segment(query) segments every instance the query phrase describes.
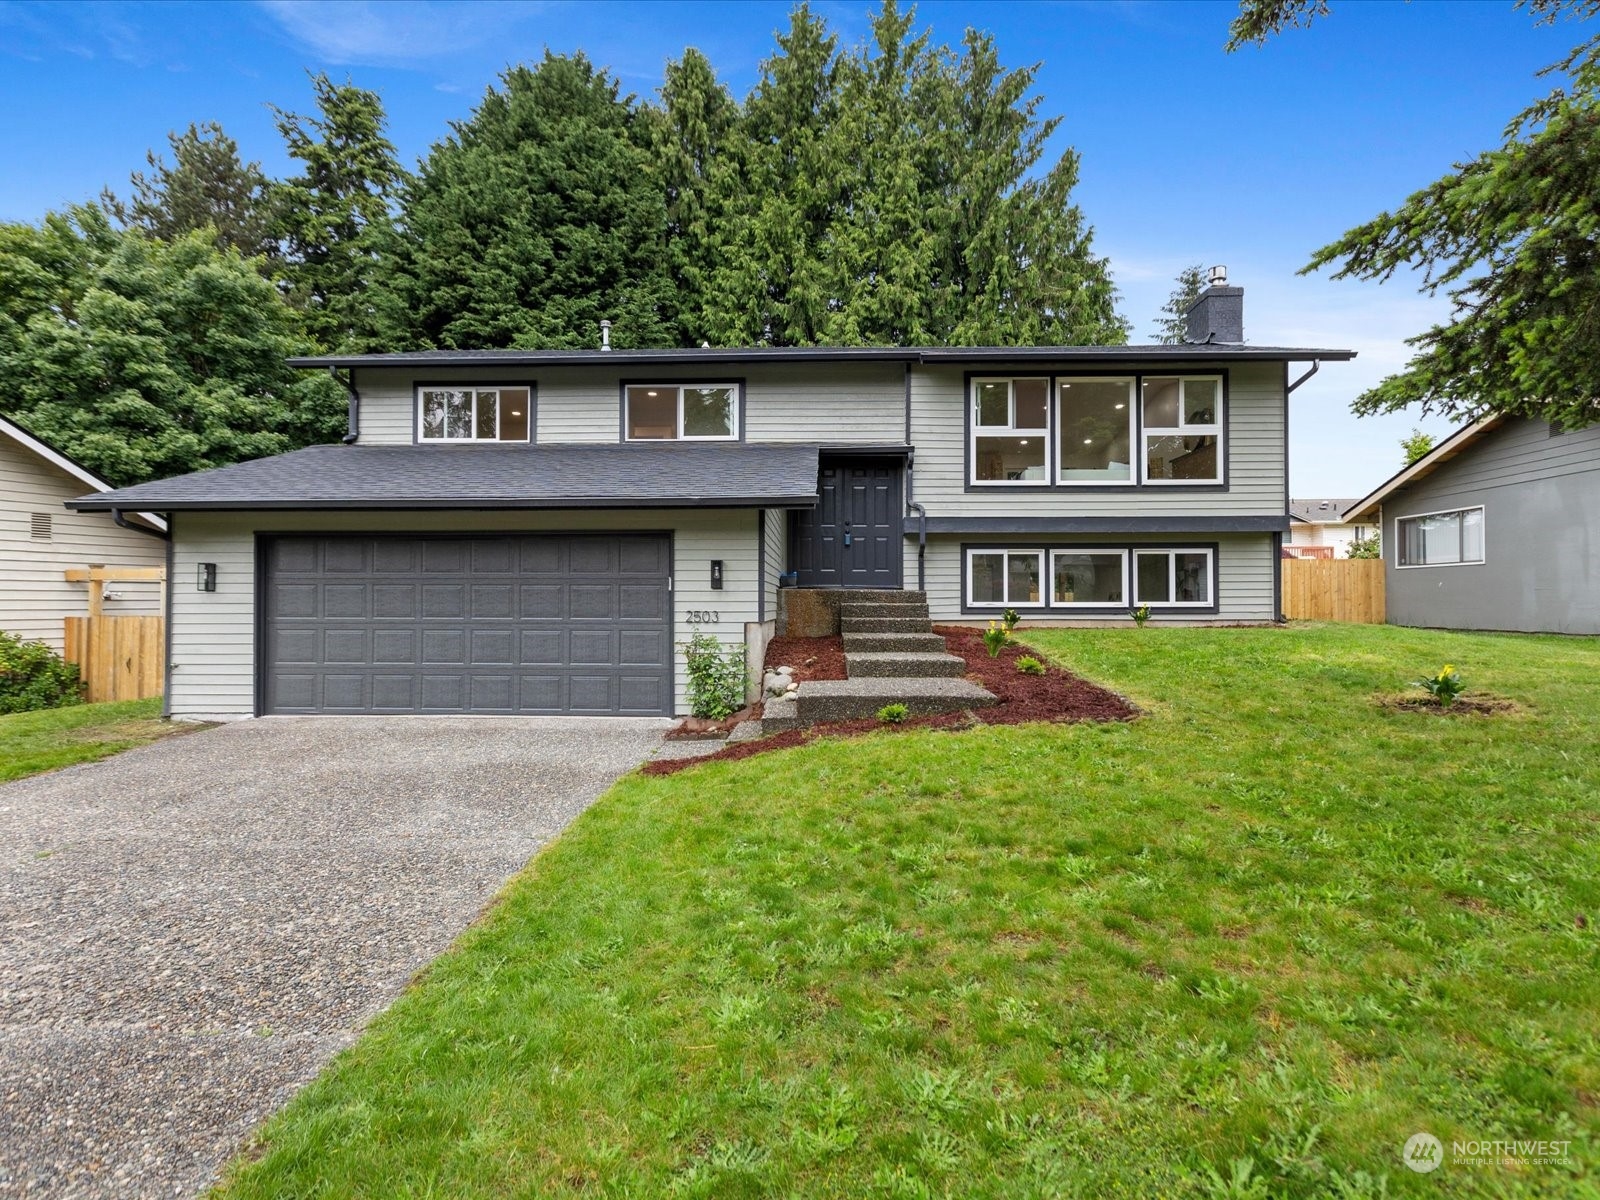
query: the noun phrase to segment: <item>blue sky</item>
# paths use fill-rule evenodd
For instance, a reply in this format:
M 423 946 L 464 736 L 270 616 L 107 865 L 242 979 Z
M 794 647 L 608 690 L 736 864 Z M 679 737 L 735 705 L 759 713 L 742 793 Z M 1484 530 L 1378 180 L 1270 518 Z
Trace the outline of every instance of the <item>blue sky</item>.
M 1332 17 L 1257 49 L 1222 53 L 1232 3 L 1061 2 L 987 3 L 941 0 L 917 6 L 919 23 L 954 44 L 968 25 L 993 31 L 1007 65 L 1040 64 L 1041 113 L 1063 117 L 1056 141 L 1083 156 L 1078 200 L 1121 287 L 1123 308 L 1143 340 L 1182 265 L 1223 263 L 1246 292 L 1246 336 L 1255 343 L 1347 347 L 1361 352 L 1356 364 L 1328 366 L 1292 398 L 1290 483 L 1296 496 L 1361 495 L 1398 467 L 1397 440 L 1415 424 L 1442 433 L 1445 425 L 1412 417 L 1354 418 L 1349 398 L 1406 362 L 1404 339 L 1446 315 L 1445 302 L 1419 296 L 1407 278 L 1383 286 L 1295 276 L 1310 251 L 1499 140 L 1508 118 L 1549 87 L 1534 74 L 1579 39 L 1573 26 L 1540 27 L 1507 3 L 1335 3 Z M 408 165 L 465 116 L 500 69 L 542 52 L 583 49 L 641 96 L 654 93 L 665 62 L 691 44 L 703 49 L 738 96 L 745 94 L 789 11 L 788 3 L 389 3 L 343 2 L 43 4 L 0 0 L 0 220 L 36 220 L 47 210 L 94 197 L 106 183 L 120 187 L 170 129 L 216 119 L 271 173 L 287 167 L 267 103 L 302 111 L 311 106 L 305 70 L 325 70 L 381 92 Z M 866 36 L 871 3 L 815 4 L 848 43 Z

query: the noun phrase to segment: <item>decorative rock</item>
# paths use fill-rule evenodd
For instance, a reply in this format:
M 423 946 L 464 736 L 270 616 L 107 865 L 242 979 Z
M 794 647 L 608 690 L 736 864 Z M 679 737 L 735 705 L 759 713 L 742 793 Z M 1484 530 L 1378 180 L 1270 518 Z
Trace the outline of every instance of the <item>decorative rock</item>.
M 791 684 L 790 677 L 770 671 L 763 676 L 763 691 L 770 695 L 782 695 Z

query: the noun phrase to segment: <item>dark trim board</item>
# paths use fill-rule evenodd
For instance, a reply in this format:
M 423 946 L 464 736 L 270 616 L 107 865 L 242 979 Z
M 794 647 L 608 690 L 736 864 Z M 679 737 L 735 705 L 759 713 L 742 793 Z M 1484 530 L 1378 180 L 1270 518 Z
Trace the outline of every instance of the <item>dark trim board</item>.
M 165 594 L 163 639 L 164 645 L 164 656 L 162 717 L 168 719 L 172 717 L 172 646 L 173 642 L 175 566 L 176 561 L 173 514 L 165 513 L 168 535 L 165 551 L 166 579 L 164 585 Z
M 490 380 L 462 380 L 446 381 L 412 380 L 412 441 L 414 445 L 440 446 L 537 444 L 538 384 L 533 378 L 519 378 L 509 377 Z M 471 441 L 425 441 L 420 438 L 420 391 L 428 388 L 447 389 L 459 389 L 465 387 L 527 387 L 529 391 L 529 432 L 525 443 L 495 440 Z
M 1005 608 L 970 605 L 967 572 L 968 551 L 1020 552 L 1041 551 L 1045 553 L 1045 570 L 1049 571 L 1051 551 L 1078 551 L 1111 550 L 1127 552 L 1129 556 L 1129 585 L 1134 583 L 1134 556 L 1138 551 L 1201 550 L 1210 551 L 1212 604 L 1208 605 L 1151 605 L 1152 616 L 1181 617 L 1186 615 L 1215 616 L 1220 614 L 1220 543 L 1204 541 L 1174 541 L 1169 543 L 1087 542 L 1079 541 L 999 544 L 983 541 L 961 542 L 959 552 L 958 582 L 962 615 L 986 615 L 997 617 Z M 1009 605 L 1024 616 L 1051 617 L 1067 620 L 1081 617 L 1125 616 L 1136 606 L 1131 595 L 1125 605 L 1065 607 L 1045 605 Z M 1041 596 L 1054 584 L 1048 577 L 1041 580 Z
M 1047 412 L 1053 415 L 1058 411 L 1058 380 L 1104 376 L 1107 370 L 1053 370 L 1043 364 L 1039 370 L 1006 370 L 1002 360 L 991 370 L 968 370 L 963 372 L 963 491 L 970 494 L 1001 495 L 1013 492 L 1024 494 L 1122 494 L 1149 497 L 1169 492 L 1178 494 L 1223 493 L 1230 491 L 1232 434 L 1231 377 L 1226 366 L 1192 367 L 1180 363 L 1163 370 L 1124 369 L 1115 373 L 1134 379 L 1133 444 L 1130 448 L 1130 468 L 1136 476 L 1143 472 L 1144 428 L 1142 385 L 1144 378 L 1189 374 L 1215 376 L 1221 379 L 1222 455 L 1220 481 L 1189 484 L 1130 481 L 1124 484 L 1062 484 L 1056 476 L 1056 460 L 1059 450 L 1059 428 L 1053 419 L 1046 440 L 1046 478 L 1040 482 L 975 483 L 972 478 L 973 413 L 972 380 L 1016 377 L 1048 379 Z
M 1060 517 L 928 517 L 926 527 L 929 534 L 973 534 L 977 535 L 1024 534 L 1032 535 L 1149 533 L 1167 535 L 1286 532 L 1289 527 L 1288 515 L 1242 516 Z M 904 518 L 903 534 L 914 535 L 919 531 L 916 518 Z
M 461 511 L 466 512 L 579 509 L 733 509 L 765 507 L 812 509 L 817 501 L 814 493 L 796 496 L 720 497 L 711 503 L 688 497 L 662 500 L 619 499 L 604 497 L 567 497 L 546 501 L 476 503 L 461 499 L 432 500 L 416 499 L 400 502 L 392 500 L 284 501 L 163 501 L 162 508 L 169 511 L 298 511 L 306 512 L 379 511 Z M 87 501 L 69 505 L 77 511 L 107 511 L 109 506 L 101 507 Z

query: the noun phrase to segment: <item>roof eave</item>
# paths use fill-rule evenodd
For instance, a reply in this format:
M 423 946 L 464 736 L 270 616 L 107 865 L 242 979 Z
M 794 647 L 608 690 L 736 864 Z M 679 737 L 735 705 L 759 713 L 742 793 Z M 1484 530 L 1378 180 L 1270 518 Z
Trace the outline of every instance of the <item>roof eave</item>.
M 507 511 L 542 509 L 723 508 L 812 508 L 818 502 L 815 494 L 732 497 L 672 497 L 650 498 L 608 497 L 568 497 L 544 499 L 481 498 L 327 499 L 254 499 L 219 501 L 189 500 L 172 498 L 140 501 L 164 512 L 193 511 L 432 511 L 436 510 Z M 99 496 L 65 502 L 68 508 L 86 513 L 128 508 L 127 503 L 108 503 Z
M 1370 520 L 1392 494 L 1431 474 L 1436 468 L 1468 448 L 1506 419 L 1504 415 L 1495 413 L 1456 430 L 1414 463 L 1409 464 L 1387 480 L 1376 489 L 1341 513 L 1344 523 Z

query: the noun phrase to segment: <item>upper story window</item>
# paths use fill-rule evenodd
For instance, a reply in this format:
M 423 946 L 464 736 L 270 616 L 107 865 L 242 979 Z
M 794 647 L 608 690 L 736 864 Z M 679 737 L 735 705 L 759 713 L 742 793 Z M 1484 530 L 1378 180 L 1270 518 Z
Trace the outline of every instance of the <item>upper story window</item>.
M 734 384 L 644 384 L 626 386 L 624 422 L 627 440 L 735 440 L 739 435 L 739 387 Z
M 1147 377 L 1142 380 L 1144 475 L 1146 483 L 1218 483 L 1222 481 L 1222 446 L 1221 379 L 1216 377 Z
M 1482 506 L 1466 509 L 1431 513 L 1399 518 L 1396 522 L 1397 567 L 1479 564 L 1485 562 L 1484 513 Z
M 1221 376 L 1129 376 L 1069 376 L 972 379 L 970 393 L 969 482 L 978 485 L 1024 485 L 1068 487 L 1220 484 L 1224 478 L 1223 380 Z
M 418 440 L 430 442 L 476 442 L 480 441 L 529 442 L 532 390 L 526 386 L 503 386 L 439 387 L 426 386 L 418 388 Z
M 1048 378 L 974 379 L 972 390 L 972 446 L 973 480 L 985 483 L 1047 483 L 1046 463 L 1049 437 L 1049 382 Z

